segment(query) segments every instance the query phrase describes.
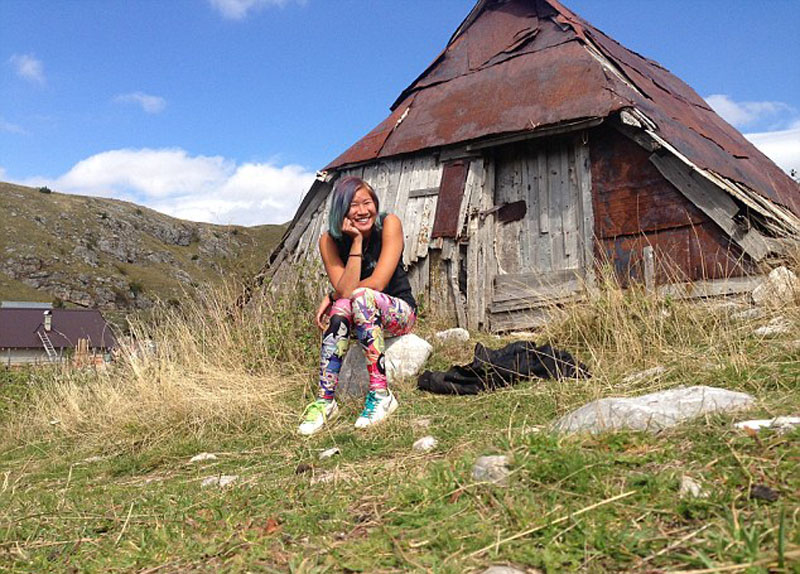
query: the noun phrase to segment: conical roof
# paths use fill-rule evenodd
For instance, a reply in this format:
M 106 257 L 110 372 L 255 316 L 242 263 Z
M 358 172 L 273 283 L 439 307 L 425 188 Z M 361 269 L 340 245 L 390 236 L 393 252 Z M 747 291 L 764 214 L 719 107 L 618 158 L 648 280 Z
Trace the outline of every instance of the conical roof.
M 718 115 L 692 88 L 657 63 L 629 50 L 554 0 L 480 0 L 457 30 L 442 53 L 397 99 L 388 118 L 328 165 L 328 169 L 399 155 L 513 134 L 520 134 L 595 119 L 604 119 L 624 109 L 635 109 L 668 149 L 685 157 L 699 168 L 739 183 L 800 216 L 800 187 L 760 151 Z

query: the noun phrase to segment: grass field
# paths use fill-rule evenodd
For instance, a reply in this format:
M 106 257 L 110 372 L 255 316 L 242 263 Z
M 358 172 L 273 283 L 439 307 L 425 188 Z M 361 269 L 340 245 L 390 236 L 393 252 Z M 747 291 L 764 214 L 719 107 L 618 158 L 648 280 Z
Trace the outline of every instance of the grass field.
M 108 371 L 1 372 L 0 378 L 0 570 L 15 572 L 73 571 L 86 572 L 481 572 L 491 564 L 510 564 L 531 572 L 800 572 L 800 430 L 751 434 L 733 429 L 734 420 L 800 414 L 800 306 L 795 302 L 750 320 L 734 320 L 730 307 L 665 300 L 606 285 L 593 300 L 569 308 L 535 340 L 569 350 L 593 369 L 592 380 L 534 381 L 470 398 L 423 395 L 409 379 L 394 386 L 402 407 L 383 426 L 364 432 L 351 427 L 362 405 L 344 403 L 341 416 L 323 432 L 308 439 L 295 435 L 299 412 L 312 395 L 318 336 L 308 320 L 315 302 L 298 288 L 290 301 L 264 297 L 236 321 L 225 320 L 226 293 L 217 293 L 188 310 L 165 309 L 155 324 L 132 326 L 133 332 L 154 342 L 154 351 L 131 354 Z M 758 406 L 744 413 L 706 417 L 658 434 L 635 432 L 565 436 L 548 433 L 549 422 L 590 400 L 695 384 L 718 386 L 754 394 Z M 496 348 L 510 340 L 477 333 L 469 343 L 452 347 L 436 345 L 428 366 L 436 370 L 469 361 L 475 340 Z M 512 463 L 506 488 L 472 480 L 471 468 L 477 456 L 504 453 Z M 787 333 L 765 339 L 753 331 L 778 315 L 790 326 Z M 659 364 L 667 369 L 659 378 L 623 384 L 626 375 Z M 682 497 L 678 486 L 685 475 L 702 484 L 706 498 Z M 439 445 L 427 454 L 411 450 L 413 441 L 432 434 Z M 774 502 L 750 497 L 753 485 L 766 485 L 780 495 Z M 429 338 L 443 323 L 424 316 L 416 332 Z M 237 476 L 227 487 L 201 485 L 206 478 Z M 217 459 L 194 463 L 189 459 L 200 452 L 214 453 Z M 319 452 L 337 446 L 342 453 L 320 461 Z

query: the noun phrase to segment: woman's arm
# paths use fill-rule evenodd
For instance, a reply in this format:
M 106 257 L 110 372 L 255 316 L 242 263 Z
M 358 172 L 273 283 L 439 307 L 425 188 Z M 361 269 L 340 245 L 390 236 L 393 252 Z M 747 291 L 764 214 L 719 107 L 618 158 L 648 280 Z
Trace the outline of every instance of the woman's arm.
M 337 297 L 349 297 L 357 287 L 368 287 L 381 292 L 387 286 L 402 256 L 404 238 L 401 221 L 396 215 L 390 214 L 385 217 L 383 223 L 382 248 L 375 269 L 371 275 L 363 280 L 359 281 L 362 262 L 361 252 L 363 239 L 360 234 L 353 237 L 350 253 L 357 255 L 348 258 L 347 262 L 342 262 L 333 239 L 327 232 L 322 235 L 319 242 L 320 251 L 326 271 L 330 281 L 336 292 Z M 343 228 L 347 225 L 348 221 L 345 217 Z
M 349 252 L 358 255 L 353 257 L 348 257 L 346 262 L 341 261 L 335 242 L 327 232 L 320 237 L 319 246 L 321 255 L 325 269 L 330 281 L 336 292 L 336 297 L 349 297 L 354 289 L 358 286 L 362 262 L 361 253 L 363 240 L 360 234 L 355 235 Z M 343 222 L 343 228 L 347 224 Z M 345 217 L 345 222 L 349 221 Z
M 399 218 L 393 214 L 388 214 L 383 221 L 382 248 L 375 269 L 371 275 L 358 283 L 358 287 L 367 287 L 379 291 L 384 291 L 399 263 L 402 255 L 404 238 L 402 224 Z

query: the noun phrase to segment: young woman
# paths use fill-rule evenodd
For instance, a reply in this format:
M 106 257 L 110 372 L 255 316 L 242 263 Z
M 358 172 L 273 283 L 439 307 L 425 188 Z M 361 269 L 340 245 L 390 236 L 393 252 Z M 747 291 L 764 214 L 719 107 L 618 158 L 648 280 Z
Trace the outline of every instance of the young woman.
M 353 333 L 365 352 L 370 382 L 370 388 L 363 411 L 354 424 L 356 428 L 364 428 L 380 422 L 397 409 L 397 400 L 388 388 L 384 363 L 384 335 L 397 336 L 409 333 L 416 320 L 416 305 L 402 261 L 403 231 L 400 219 L 392 214 L 380 214 L 378 197 L 370 185 L 357 177 L 343 177 L 334 187 L 329 218 L 329 230 L 320 237 L 319 246 L 322 260 L 333 290 L 320 304 L 316 316 L 316 323 L 323 332 L 318 399 L 305 409 L 299 434 L 310 435 L 321 429 L 327 421 L 336 416 L 338 409 L 334 396 L 340 369 Z

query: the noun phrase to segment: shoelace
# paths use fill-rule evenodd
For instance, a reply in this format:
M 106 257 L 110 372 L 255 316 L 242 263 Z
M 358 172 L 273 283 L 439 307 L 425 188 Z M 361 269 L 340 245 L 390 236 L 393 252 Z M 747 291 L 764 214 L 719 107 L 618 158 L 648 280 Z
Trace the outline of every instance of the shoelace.
M 315 420 L 317 416 L 312 416 L 315 411 L 319 413 L 325 421 L 327 418 L 325 405 L 321 404 L 318 402 L 314 402 L 309 405 L 306 409 L 303 416 L 303 420 L 306 421 Z
M 370 391 L 366 397 L 365 406 L 362 415 L 370 419 L 380 401 L 377 395 L 374 391 Z

